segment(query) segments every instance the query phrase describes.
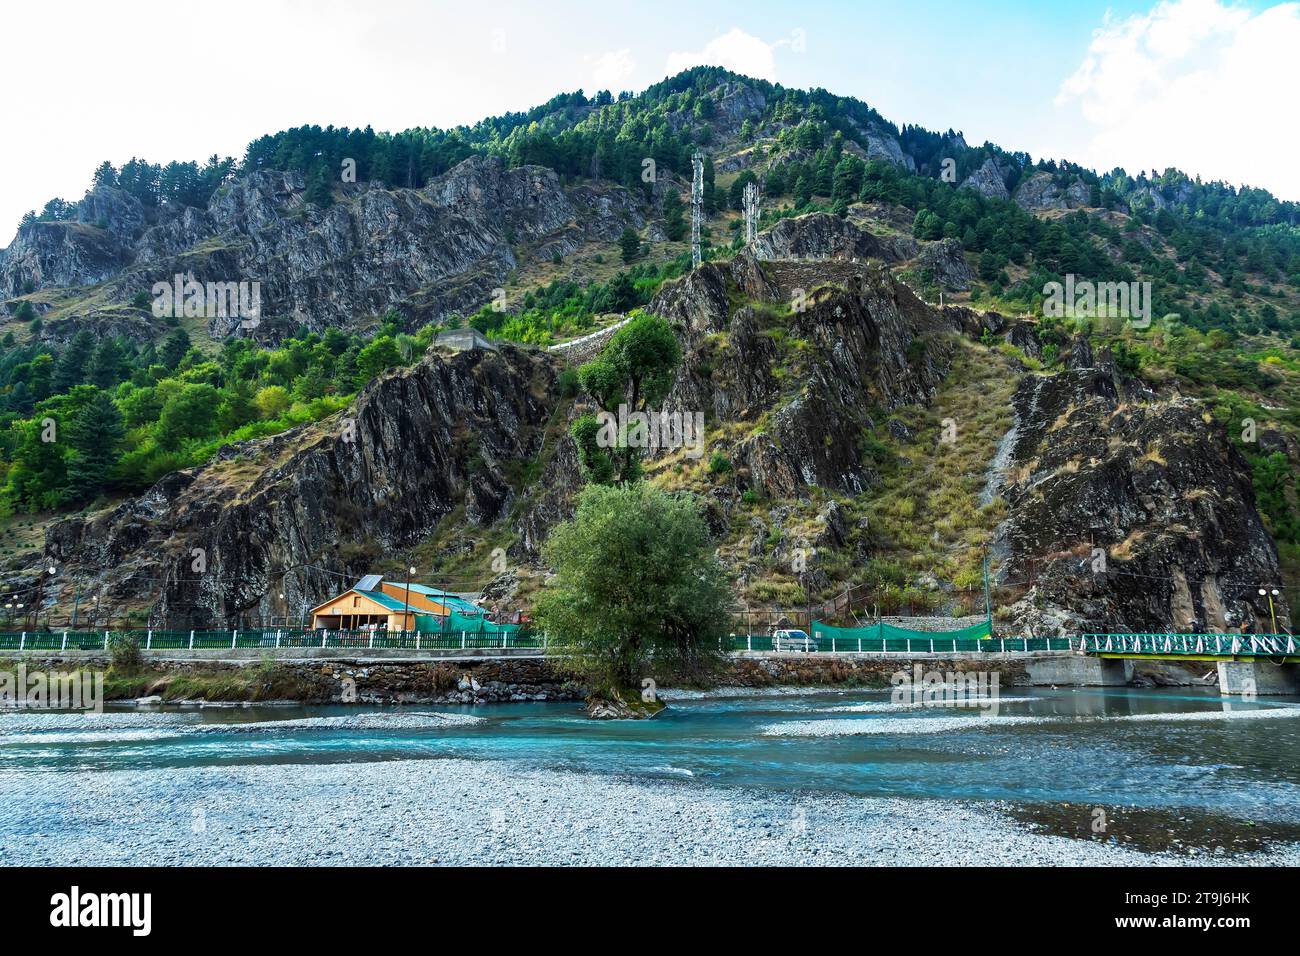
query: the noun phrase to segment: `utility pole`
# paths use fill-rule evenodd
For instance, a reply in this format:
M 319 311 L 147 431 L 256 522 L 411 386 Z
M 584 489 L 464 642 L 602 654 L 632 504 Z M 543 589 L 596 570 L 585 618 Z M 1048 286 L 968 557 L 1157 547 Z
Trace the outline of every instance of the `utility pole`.
M 989 577 L 989 558 L 986 550 L 983 557 L 983 573 L 986 608 L 986 618 L 989 630 L 989 637 L 991 640 L 992 634 L 991 601 L 991 595 Z
M 407 623 L 409 616 L 410 578 L 416 572 L 416 568 L 412 566 L 407 568 L 407 573 L 405 589 L 405 601 L 403 621 L 403 631 L 407 630 Z
M 759 216 L 759 189 L 756 182 L 752 181 L 746 184 L 743 193 L 743 202 L 745 217 L 745 240 L 747 245 L 753 243 L 757 236 Z
M 691 199 L 691 230 L 692 262 L 693 268 L 698 268 L 702 262 L 701 247 L 701 229 L 703 217 L 703 181 L 704 159 L 703 154 L 697 149 L 692 155 L 693 177 Z

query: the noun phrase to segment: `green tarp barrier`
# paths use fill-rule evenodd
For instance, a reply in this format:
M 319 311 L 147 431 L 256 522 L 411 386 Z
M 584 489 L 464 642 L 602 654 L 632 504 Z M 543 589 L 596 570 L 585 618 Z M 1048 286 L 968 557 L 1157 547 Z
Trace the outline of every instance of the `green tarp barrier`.
M 842 628 L 814 621 L 812 631 L 812 637 L 842 640 L 924 639 L 965 640 L 991 638 L 991 624 L 987 621 L 957 630 L 935 632 L 916 630 L 898 627 L 881 622 L 877 624 L 859 628 Z
M 463 632 L 471 634 L 488 633 L 499 635 L 516 635 L 521 629 L 521 625 L 495 623 L 487 619 L 486 615 L 469 616 L 453 611 L 447 619 L 429 614 L 415 614 L 416 630 L 422 633 L 445 634 L 459 634 Z

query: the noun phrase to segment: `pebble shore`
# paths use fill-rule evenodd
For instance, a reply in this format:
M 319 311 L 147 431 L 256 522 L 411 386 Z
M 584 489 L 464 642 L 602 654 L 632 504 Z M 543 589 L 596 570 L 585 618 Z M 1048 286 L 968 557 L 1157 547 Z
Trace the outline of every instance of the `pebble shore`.
M 505 761 L 428 759 L 321 765 L 274 765 L 122 771 L 85 775 L 70 789 L 65 774 L 22 775 L 25 802 L 47 812 L 6 815 L 6 787 L 16 785 L 0 777 L 0 864 L 6 865 L 429 865 L 1171 865 L 1204 863 L 1204 858 L 1145 854 L 1118 846 L 1032 832 L 983 804 L 754 791 L 532 768 Z M 1217 860 L 1216 864 L 1297 865 L 1300 849 L 1291 848 Z

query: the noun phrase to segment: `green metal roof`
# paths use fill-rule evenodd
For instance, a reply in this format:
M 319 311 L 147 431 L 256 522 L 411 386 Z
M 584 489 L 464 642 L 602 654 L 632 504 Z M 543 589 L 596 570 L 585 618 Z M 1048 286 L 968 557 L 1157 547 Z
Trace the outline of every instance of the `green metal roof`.
M 448 607 L 455 610 L 472 613 L 483 613 L 481 608 L 453 593 L 423 585 L 413 583 L 408 586 L 413 591 L 434 599 Z M 406 588 L 406 584 L 402 584 L 398 587 Z
M 385 593 L 378 591 L 370 591 L 354 589 L 356 593 L 361 595 L 387 608 L 398 611 L 403 611 L 406 605 L 403 601 L 395 599 Z

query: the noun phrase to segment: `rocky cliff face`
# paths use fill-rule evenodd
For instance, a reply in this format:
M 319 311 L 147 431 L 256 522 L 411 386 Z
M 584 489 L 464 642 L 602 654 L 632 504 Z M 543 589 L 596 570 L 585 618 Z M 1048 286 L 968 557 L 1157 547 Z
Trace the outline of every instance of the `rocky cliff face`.
M 1202 404 L 1185 398 L 1159 398 L 1118 374 L 1108 353 L 1096 356 L 1082 339 L 1076 341 L 1067 369 L 1054 375 L 1024 377 L 1015 395 L 1016 423 L 1008 480 L 1002 492 L 1010 507 L 997 544 L 1007 550 L 1003 578 L 1036 580 L 1032 593 L 1013 610 L 1020 626 L 1074 633 L 1082 628 L 1155 632 L 1271 629 L 1267 606 L 1259 604 L 1258 585 L 1279 580 L 1276 550 L 1256 511 L 1248 465 Z
M 729 450 L 738 469 L 737 493 L 747 486 L 772 499 L 801 497 L 812 484 L 855 495 L 868 489 L 873 477 L 861 454 L 861 430 L 871 424 L 871 413 L 927 400 L 947 370 L 950 354 L 937 334 L 946 328 L 944 322 L 879 263 L 897 252 L 836 216 L 813 215 L 783 221 L 727 266 L 708 264 L 659 295 L 649 307 L 681 329 L 684 361 L 666 405 L 705 413 L 706 420 L 724 426 L 753 425 L 752 433 Z M 797 250 L 802 261 L 767 261 L 776 251 Z M 842 258 L 849 251 L 878 261 L 858 262 Z
M 75 219 L 49 222 L 37 221 L 20 226 L 14 241 L 0 259 L 0 295 L 17 296 L 46 287 L 92 285 L 115 275 L 131 262 L 131 246 L 147 226 L 148 216 L 143 206 L 131 196 L 116 188 L 101 186 L 90 191 L 78 205 Z
M 1089 187 L 1077 178 L 1060 187 L 1051 173 L 1042 170 L 1030 176 L 1017 185 L 1014 196 L 1015 202 L 1028 211 L 1033 212 L 1073 209 L 1087 206 L 1089 199 Z
M 44 596 L 69 609 L 74 585 L 120 608 L 155 606 L 154 619 L 180 627 L 220 626 L 244 618 L 294 613 L 339 590 L 340 575 L 361 576 L 381 557 L 426 537 L 447 514 L 462 510 L 468 526 L 484 526 L 506 519 L 518 492 L 506 475 L 538 454 L 554 391 L 554 367 L 539 354 L 505 346 L 498 352 L 470 351 L 448 358 L 434 355 L 415 368 L 376 379 L 344 415 L 269 439 L 229 447 L 210 465 L 169 475 L 145 495 L 87 519 L 71 518 L 56 525 L 47 536 L 46 558 L 58 571 Z
M 771 228 L 759 234 L 754 244 L 753 253 L 759 260 L 815 259 L 876 259 L 890 263 L 900 262 L 916 254 L 918 247 L 915 241 L 900 237 L 878 237 L 846 220 L 827 213 L 817 213 L 793 219 L 781 219 Z
M 963 182 L 960 188 L 973 190 L 986 198 L 1004 200 L 1010 197 L 1005 184 L 1005 175 L 993 158 L 989 158 Z
M 117 190 L 98 190 L 78 215 L 102 217 L 99 223 L 33 223 L 23 227 L 0 269 L 0 281 L 11 296 L 29 288 L 87 285 L 107 281 L 106 294 L 97 297 L 93 309 L 103 313 L 179 273 L 200 282 L 259 282 L 263 316 L 315 329 L 366 322 L 390 307 L 400 307 L 412 325 L 473 310 L 486 303 L 523 256 L 546 259 L 571 252 L 590 241 L 610 242 L 628 225 L 639 230 L 645 224 L 639 200 L 622 188 L 587 185 L 565 188 L 552 170 L 531 166 L 507 169 L 499 159 L 472 157 L 420 189 L 386 190 L 375 184 L 349 185 L 340 201 L 324 210 L 304 200 L 305 183 L 299 174 L 257 171 L 218 189 L 206 207 L 156 211 L 152 223 Z M 214 337 L 230 335 L 239 320 L 218 318 L 211 323 Z

